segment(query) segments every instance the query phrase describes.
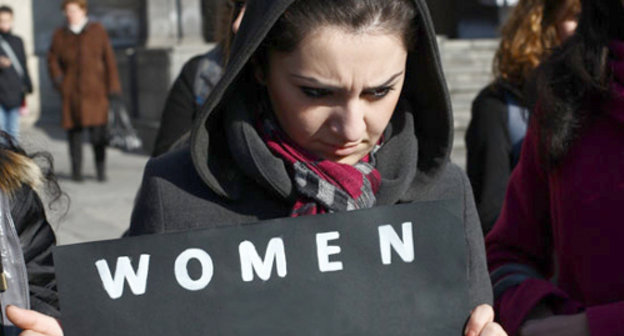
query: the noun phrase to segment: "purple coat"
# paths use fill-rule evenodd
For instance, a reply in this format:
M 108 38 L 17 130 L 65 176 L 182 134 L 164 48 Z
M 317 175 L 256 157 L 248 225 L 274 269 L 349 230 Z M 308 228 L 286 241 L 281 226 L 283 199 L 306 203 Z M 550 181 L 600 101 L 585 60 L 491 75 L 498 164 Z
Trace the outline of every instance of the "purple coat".
M 546 171 L 538 153 L 537 123 L 533 122 L 529 128 L 520 161 L 511 177 L 502 212 L 493 230 L 486 238 L 488 262 L 494 285 L 497 315 L 501 323 L 511 335 L 516 335 L 528 313 L 543 300 L 548 300 L 556 314 L 572 314 L 585 311 L 587 315 L 591 336 L 624 335 L 624 268 L 621 263 L 624 252 L 624 226 L 621 221 L 624 208 L 624 96 L 620 96 L 603 106 L 596 106 L 604 111 L 590 120 L 560 166 L 552 171 Z M 556 281 L 550 280 L 557 268 Z

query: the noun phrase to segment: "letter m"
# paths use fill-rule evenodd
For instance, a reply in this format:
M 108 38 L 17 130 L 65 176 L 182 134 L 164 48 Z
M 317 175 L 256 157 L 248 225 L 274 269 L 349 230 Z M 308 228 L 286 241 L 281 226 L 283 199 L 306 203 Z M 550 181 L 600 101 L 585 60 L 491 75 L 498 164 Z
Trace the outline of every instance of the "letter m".
M 277 273 L 279 277 L 284 278 L 287 274 L 287 269 L 285 252 L 283 240 L 280 238 L 272 238 L 269 243 L 266 250 L 264 260 L 259 255 L 253 243 L 249 241 L 243 241 L 239 246 L 239 251 L 241 267 L 241 273 L 243 281 L 248 282 L 254 281 L 254 270 L 260 279 L 267 281 L 270 277 L 272 272 L 274 261 L 277 265 Z

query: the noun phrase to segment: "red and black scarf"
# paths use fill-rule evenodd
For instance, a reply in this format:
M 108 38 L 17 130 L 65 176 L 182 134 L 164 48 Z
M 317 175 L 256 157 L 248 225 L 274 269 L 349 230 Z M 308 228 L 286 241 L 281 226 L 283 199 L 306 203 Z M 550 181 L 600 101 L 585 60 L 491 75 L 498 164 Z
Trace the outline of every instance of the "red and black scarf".
M 263 122 L 257 123 L 260 134 L 271 151 L 286 162 L 290 174 L 299 196 L 291 212 L 291 217 L 306 215 L 320 214 L 330 212 L 347 211 L 371 207 L 375 205 L 376 200 L 375 196 L 381 186 L 381 176 L 375 165 L 374 151 L 363 160 L 353 166 L 320 159 L 297 145 L 283 132 L 271 118 L 262 118 Z

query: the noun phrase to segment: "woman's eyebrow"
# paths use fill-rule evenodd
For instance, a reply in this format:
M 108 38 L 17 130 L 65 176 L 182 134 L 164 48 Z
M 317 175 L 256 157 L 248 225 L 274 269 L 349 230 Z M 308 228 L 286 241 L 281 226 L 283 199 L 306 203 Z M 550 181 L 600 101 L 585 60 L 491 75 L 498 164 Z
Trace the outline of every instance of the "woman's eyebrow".
M 323 89 L 338 90 L 343 90 L 343 88 L 334 85 L 326 84 L 315 78 L 296 74 L 289 75 L 294 78 L 306 81 L 322 87 Z M 400 72 L 393 75 L 387 80 L 383 83 L 379 85 L 364 88 L 364 91 L 377 89 L 388 86 L 405 72 L 403 71 Z
M 395 74 L 388 79 L 388 80 L 381 84 L 376 86 L 368 87 L 364 88 L 364 92 L 365 91 L 373 90 L 390 86 L 396 79 L 402 75 L 403 75 L 404 71 L 402 71 L 400 72 Z
M 317 85 L 323 88 L 323 89 L 338 90 L 343 90 L 340 87 L 328 84 L 326 84 L 315 78 L 301 75 L 294 74 L 290 74 L 291 77 L 309 82 L 312 84 Z

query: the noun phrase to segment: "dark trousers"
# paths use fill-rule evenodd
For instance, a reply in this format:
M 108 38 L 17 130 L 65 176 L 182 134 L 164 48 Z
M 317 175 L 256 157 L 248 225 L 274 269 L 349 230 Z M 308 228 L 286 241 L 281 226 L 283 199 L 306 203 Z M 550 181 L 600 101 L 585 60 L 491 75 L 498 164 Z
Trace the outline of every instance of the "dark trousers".
M 106 125 L 101 126 L 87 127 L 90 141 L 93 147 L 95 159 L 96 169 L 98 179 L 101 179 L 105 177 L 105 164 L 107 140 L 106 133 Z M 72 168 L 72 177 L 77 178 L 82 178 L 82 127 L 79 127 L 68 130 L 69 149 Z

